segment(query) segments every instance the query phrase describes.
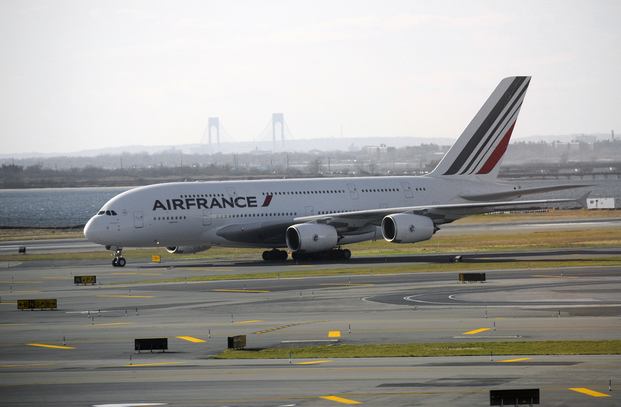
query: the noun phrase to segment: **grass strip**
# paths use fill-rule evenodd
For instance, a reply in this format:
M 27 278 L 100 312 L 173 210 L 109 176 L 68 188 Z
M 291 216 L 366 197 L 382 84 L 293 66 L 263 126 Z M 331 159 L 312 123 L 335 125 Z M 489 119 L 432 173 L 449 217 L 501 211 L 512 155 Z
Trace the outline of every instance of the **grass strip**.
M 338 276 L 345 275 L 369 275 L 398 274 L 422 272 L 449 272 L 482 271 L 500 269 L 542 269 L 549 268 L 618 266 L 621 262 L 621 256 L 615 256 L 608 258 L 551 261 L 547 260 L 517 261 L 513 262 L 491 263 L 442 263 L 438 264 L 422 263 L 407 263 L 394 266 L 346 267 L 307 269 L 296 271 L 290 271 L 234 274 L 202 275 L 189 276 L 170 278 L 142 280 L 134 283 L 140 284 L 190 282 L 201 282 L 231 280 L 277 279 L 312 277 Z
M 359 358 L 382 357 L 430 357 L 502 355 L 614 355 L 621 354 L 621 340 L 552 340 L 550 341 L 514 341 L 492 342 L 465 342 L 386 344 L 346 344 L 311 346 L 296 348 L 269 348 L 258 350 L 234 350 L 228 349 L 215 356 L 220 359 L 288 359 L 290 352 L 294 358 Z

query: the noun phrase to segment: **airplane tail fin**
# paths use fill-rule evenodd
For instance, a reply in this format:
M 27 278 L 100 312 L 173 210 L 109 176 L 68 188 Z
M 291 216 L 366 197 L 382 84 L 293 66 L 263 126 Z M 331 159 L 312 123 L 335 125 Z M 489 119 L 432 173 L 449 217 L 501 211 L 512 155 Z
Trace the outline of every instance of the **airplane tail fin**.
M 496 88 L 476 115 L 430 175 L 438 176 L 497 177 L 502 158 L 506 150 L 528 87 L 531 77 L 527 76 L 516 76 L 503 79 Z

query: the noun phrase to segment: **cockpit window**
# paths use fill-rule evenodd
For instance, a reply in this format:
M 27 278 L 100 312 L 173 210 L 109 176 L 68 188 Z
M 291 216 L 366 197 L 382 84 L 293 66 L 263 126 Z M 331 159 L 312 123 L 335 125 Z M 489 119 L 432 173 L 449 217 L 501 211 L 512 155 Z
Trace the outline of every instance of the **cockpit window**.
M 96 214 L 99 215 L 114 216 L 118 216 L 117 212 L 113 210 L 101 210 Z

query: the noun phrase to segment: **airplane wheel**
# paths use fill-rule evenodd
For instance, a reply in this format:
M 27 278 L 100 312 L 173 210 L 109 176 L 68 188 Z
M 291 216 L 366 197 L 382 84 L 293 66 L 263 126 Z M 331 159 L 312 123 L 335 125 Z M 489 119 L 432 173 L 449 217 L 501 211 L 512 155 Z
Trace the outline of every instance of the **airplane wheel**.
M 280 250 L 272 250 L 270 251 L 265 251 L 262 253 L 262 257 L 264 261 L 286 261 L 288 254 L 286 251 Z
M 348 260 L 351 258 L 351 251 L 349 249 L 346 249 L 342 250 L 342 255 L 343 259 Z
M 117 257 L 116 259 L 115 257 L 112 261 L 113 268 L 114 267 L 118 267 Z
M 118 267 L 124 267 L 126 264 L 126 260 L 122 257 L 120 257 L 117 262 Z

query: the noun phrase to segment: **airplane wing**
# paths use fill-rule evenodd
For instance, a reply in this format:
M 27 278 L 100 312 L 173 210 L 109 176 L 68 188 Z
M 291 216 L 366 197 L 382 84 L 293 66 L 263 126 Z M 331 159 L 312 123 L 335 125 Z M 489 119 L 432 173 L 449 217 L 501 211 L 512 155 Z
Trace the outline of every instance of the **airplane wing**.
M 298 217 L 293 220 L 297 223 L 313 222 L 329 224 L 340 230 L 351 230 L 370 225 L 380 226 L 383 218 L 388 215 L 400 213 L 409 213 L 430 217 L 436 225 L 451 222 L 465 216 L 509 209 L 526 209 L 543 205 L 562 203 L 586 201 L 587 194 L 579 199 L 553 199 L 535 200 L 492 202 L 458 203 L 454 204 L 427 205 L 406 207 L 385 208 L 328 214 Z

